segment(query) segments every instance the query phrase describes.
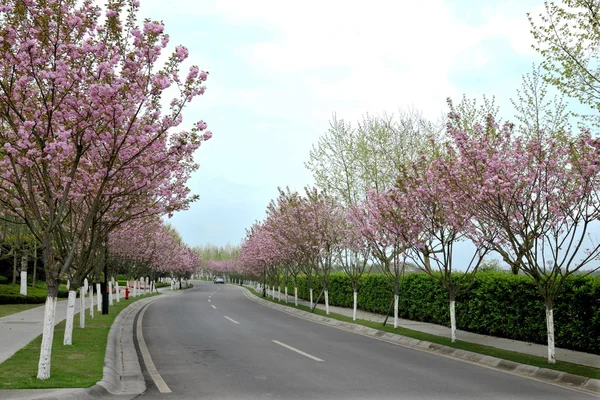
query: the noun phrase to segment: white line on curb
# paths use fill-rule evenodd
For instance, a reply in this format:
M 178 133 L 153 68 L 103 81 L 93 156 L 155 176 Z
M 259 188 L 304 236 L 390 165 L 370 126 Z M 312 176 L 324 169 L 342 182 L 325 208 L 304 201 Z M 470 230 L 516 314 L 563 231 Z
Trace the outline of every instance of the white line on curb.
M 213 305 L 211 305 L 213 309 L 218 309 Z
M 227 316 L 224 316 L 224 318 L 225 318 L 232 322 L 236 324 L 238 324 L 240 323 Z
M 293 347 L 283 343 L 276 340 L 271 341 L 283 347 L 287 348 L 304 356 L 314 360 L 317 361 L 322 362 L 325 361 L 317 357 L 311 355 Z
M 163 393 L 171 393 L 171 390 L 158 372 L 152 360 L 144 339 L 142 329 L 142 320 L 147 306 L 144 306 L 138 318 L 137 325 L 137 337 L 140 350 L 145 364 L 149 374 L 160 392 Z

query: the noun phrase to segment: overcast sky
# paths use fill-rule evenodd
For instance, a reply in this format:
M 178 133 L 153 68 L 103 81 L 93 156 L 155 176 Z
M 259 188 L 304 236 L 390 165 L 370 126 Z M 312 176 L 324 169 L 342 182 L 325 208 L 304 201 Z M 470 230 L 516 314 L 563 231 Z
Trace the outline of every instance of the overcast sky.
M 326 130 L 333 113 L 344 120 L 357 121 L 363 113 L 391 113 L 399 109 L 416 108 L 433 119 L 448 111 L 444 100 L 450 96 L 458 102 L 463 93 L 472 98 L 495 95 L 503 118 L 511 116 L 510 99 L 520 85 L 521 77 L 539 57 L 531 48 L 532 40 L 526 13 L 539 14 L 543 8 L 542 0 L 440 1 L 354 1 L 314 0 L 292 1 L 273 0 L 232 1 L 184 0 L 141 0 L 140 16 L 164 21 L 173 47 L 181 43 L 189 48 L 189 61 L 210 72 L 206 94 L 185 111 L 185 123 L 204 119 L 215 135 L 196 153 L 200 167 L 188 185 L 201 198 L 187 211 L 178 213 L 170 220 L 191 247 L 209 242 L 217 245 L 238 244 L 253 221 L 263 219 L 266 205 L 277 193 L 277 185 L 299 189 L 312 182 L 311 173 L 303 167 L 311 147 Z

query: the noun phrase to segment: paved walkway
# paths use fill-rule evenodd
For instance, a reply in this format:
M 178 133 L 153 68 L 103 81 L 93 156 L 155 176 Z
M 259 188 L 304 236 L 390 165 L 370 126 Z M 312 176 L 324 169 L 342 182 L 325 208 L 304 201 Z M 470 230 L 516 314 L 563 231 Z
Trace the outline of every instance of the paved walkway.
M 19 350 L 29 343 L 43 332 L 43 321 L 45 306 L 41 306 L 0 318 L 0 363 L 4 362 Z M 66 300 L 59 299 L 56 306 L 55 325 L 66 319 L 67 304 Z M 80 300 L 78 296 L 75 303 L 75 314 L 79 313 L 80 307 Z M 79 327 L 79 317 L 77 314 L 74 319 L 74 327 Z M 95 315 L 101 312 L 97 311 L 96 296 L 94 299 L 94 311 Z M 86 296 L 86 310 L 88 310 L 90 305 L 89 296 Z M 86 315 L 86 320 L 90 318 L 89 311 Z
M 547 358 L 547 346 L 543 345 L 490 336 L 459 330 L 457 330 L 457 339 L 461 341 L 469 342 L 541 357 Z M 600 368 L 600 355 L 581 352 L 565 349 L 556 347 L 556 359 L 567 362 Z M 445 326 L 403 319 L 398 319 L 398 326 L 413 330 L 449 338 L 451 337 L 451 329 Z M 380 314 L 357 310 L 357 319 L 383 323 L 385 316 Z M 349 308 L 330 306 L 330 312 L 347 316 L 352 317 L 353 310 Z M 310 306 L 310 302 L 298 298 L 299 305 Z M 388 320 L 387 324 L 393 326 L 393 314 Z M 287 297 L 290 303 L 294 302 L 293 293 Z M 325 310 L 325 306 L 318 303 L 317 308 Z M 282 292 L 281 296 L 282 302 L 285 302 L 285 296 Z M 274 298 L 278 298 L 277 291 Z

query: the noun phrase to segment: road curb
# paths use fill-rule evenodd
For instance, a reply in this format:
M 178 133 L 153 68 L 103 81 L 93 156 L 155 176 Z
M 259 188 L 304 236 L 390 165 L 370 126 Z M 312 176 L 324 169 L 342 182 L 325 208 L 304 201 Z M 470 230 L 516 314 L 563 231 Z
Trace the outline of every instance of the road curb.
M 416 339 L 348 322 L 344 322 L 315 314 L 284 305 L 271 302 L 258 297 L 247 289 L 236 285 L 243 291 L 249 299 L 258 303 L 304 319 L 310 320 L 344 330 L 391 343 L 432 353 L 436 353 L 512 374 L 534 379 L 569 388 L 576 389 L 592 394 L 600 394 L 600 380 L 549 369 L 532 366 L 468 351 Z

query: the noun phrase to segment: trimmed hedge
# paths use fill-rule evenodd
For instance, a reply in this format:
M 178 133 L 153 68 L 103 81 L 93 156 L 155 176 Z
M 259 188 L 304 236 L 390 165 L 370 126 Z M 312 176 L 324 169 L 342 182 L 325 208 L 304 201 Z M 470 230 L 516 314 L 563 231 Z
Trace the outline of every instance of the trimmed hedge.
M 482 272 L 477 275 L 469 291 L 456 299 L 456 313 L 458 329 L 494 336 L 542 344 L 547 343 L 544 301 L 531 278 L 495 272 Z M 571 276 L 565 283 L 561 292 L 554 303 L 555 340 L 558 347 L 591 353 L 600 354 L 600 277 Z M 446 291 L 437 286 L 430 276 L 422 273 L 413 273 L 405 276 L 399 295 L 399 317 L 407 319 L 449 326 L 449 305 Z M 386 314 L 393 296 L 393 279 L 385 275 L 372 274 L 361 277 L 358 293 L 358 307 L 363 310 L 382 314 Z M 352 307 L 353 300 L 351 283 L 346 275 L 337 273 L 330 276 L 329 287 L 329 299 L 332 306 Z M 309 293 L 305 276 L 297 276 L 299 298 L 308 299 Z M 315 301 L 321 289 L 321 281 L 313 277 L 313 292 Z M 288 292 L 293 295 L 293 285 L 290 279 Z M 319 302 L 325 303 L 322 297 Z
M 44 288 L 35 287 L 37 288 L 27 287 L 28 295 L 24 296 L 20 295 L 20 285 L 16 284 L 17 285 L 4 285 L 0 286 L 0 304 L 41 304 L 45 303 L 47 295 L 47 290 Z M 62 284 L 58 292 L 58 298 L 68 298 L 68 292 Z

